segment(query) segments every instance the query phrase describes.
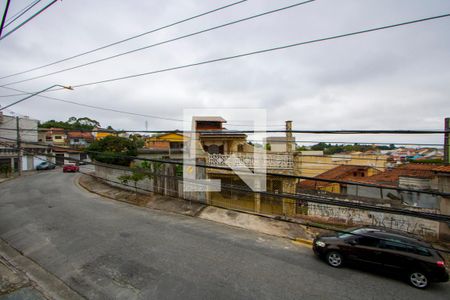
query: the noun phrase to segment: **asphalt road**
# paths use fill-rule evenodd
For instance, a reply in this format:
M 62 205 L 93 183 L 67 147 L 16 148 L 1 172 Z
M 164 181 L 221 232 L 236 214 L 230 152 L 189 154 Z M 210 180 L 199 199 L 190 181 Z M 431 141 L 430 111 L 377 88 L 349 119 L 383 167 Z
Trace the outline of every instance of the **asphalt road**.
M 294 244 L 288 240 L 264 235 L 195 218 L 137 207 L 92 195 L 75 184 L 76 174 L 64 174 L 59 170 L 55 170 L 0 183 L 0 236 L 14 247 L 60 278 L 74 290 L 89 299 L 365 299 L 449 299 L 450 284 L 437 284 L 425 291 L 414 289 L 402 281 L 352 268 L 334 269 L 317 259 L 309 248 Z

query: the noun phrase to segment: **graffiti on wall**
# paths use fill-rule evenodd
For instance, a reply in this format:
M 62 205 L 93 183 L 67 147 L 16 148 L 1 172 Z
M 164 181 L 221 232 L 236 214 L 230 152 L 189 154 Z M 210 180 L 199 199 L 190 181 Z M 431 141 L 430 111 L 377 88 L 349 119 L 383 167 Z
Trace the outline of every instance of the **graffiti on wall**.
M 308 215 L 332 223 L 341 223 L 349 225 L 371 225 L 389 228 L 420 235 L 426 237 L 433 238 L 437 238 L 439 233 L 439 222 L 421 219 L 419 218 L 378 212 L 374 212 L 357 209 L 320 204 L 310 203 L 308 206 Z

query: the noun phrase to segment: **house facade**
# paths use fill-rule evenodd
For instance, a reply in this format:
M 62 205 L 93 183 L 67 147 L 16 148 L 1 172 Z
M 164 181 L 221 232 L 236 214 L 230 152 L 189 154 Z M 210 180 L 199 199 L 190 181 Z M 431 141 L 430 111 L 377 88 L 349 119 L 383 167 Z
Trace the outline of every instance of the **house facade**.
M 17 147 L 17 134 L 19 133 L 22 151 L 21 160 L 21 170 L 24 171 L 34 170 L 37 165 L 43 161 L 48 160 L 51 152 L 51 148 L 38 144 L 38 120 L 33 119 L 26 117 L 18 117 L 5 115 L 0 112 L 0 168 L 5 175 L 13 171 L 17 171 L 19 168 L 19 163 Z
M 261 166 L 265 166 L 267 173 L 293 174 L 293 153 L 266 153 L 260 149 L 255 149 L 253 145 L 248 143 L 246 134 L 229 130 L 224 127 L 226 120 L 218 116 L 210 116 L 206 117 L 194 117 L 195 139 L 191 140 L 191 146 L 196 148 L 196 157 L 206 165 L 220 168 L 206 168 L 205 178 L 220 180 L 222 187 L 221 192 L 210 192 L 207 196 L 208 203 L 222 207 L 254 211 L 259 213 L 295 215 L 295 204 L 292 200 L 266 196 L 257 193 L 239 192 L 238 189 L 249 189 L 245 182 L 234 172 L 226 169 L 230 167 L 230 159 L 237 158 L 236 166 L 245 166 L 253 172 L 258 172 Z M 275 193 L 295 192 L 295 179 L 281 178 L 277 176 L 267 175 L 266 180 L 267 191 Z

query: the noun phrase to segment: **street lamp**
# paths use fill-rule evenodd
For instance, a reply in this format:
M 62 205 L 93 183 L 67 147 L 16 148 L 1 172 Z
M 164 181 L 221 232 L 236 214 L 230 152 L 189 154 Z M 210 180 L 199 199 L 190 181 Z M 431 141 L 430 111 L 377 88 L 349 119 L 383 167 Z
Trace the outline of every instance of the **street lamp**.
M 65 86 L 57 84 L 56 84 L 42 90 L 29 95 L 29 96 L 26 97 L 10 104 L 4 107 L 0 107 L 0 111 L 10 107 L 21 102 L 30 98 L 38 94 L 48 90 L 54 87 L 61 87 L 64 89 L 74 90 L 73 89 L 71 86 Z

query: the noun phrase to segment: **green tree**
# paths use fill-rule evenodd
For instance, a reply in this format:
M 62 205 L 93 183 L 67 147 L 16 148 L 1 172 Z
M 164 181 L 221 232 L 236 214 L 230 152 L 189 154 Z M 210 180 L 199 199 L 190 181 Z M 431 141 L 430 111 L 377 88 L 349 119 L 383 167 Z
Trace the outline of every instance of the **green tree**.
M 93 119 L 86 117 L 77 118 L 72 116 L 66 121 L 60 121 L 50 120 L 38 125 L 41 128 L 50 128 L 54 127 L 57 128 L 61 128 L 69 130 L 91 130 L 96 127 L 100 127 L 100 123 L 97 121 Z
M 126 138 L 115 136 L 108 136 L 102 139 L 94 141 L 86 150 L 91 158 L 100 162 L 117 165 L 128 166 L 133 161 L 133 157 L 137 155 L 138 142 Z

